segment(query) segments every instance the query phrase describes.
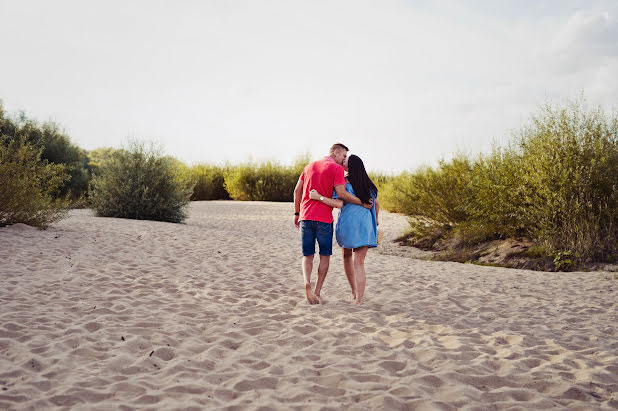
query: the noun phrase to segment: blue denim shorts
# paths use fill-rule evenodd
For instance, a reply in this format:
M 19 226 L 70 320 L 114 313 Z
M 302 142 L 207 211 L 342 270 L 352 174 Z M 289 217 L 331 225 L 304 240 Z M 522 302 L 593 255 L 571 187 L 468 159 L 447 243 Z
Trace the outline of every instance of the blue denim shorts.
M 304 220 L 300 222 L 302 246 L 302 251 L 304 256 L 311 256 L 315 254 L 315 241 L 317 240 L 319 247 L 319 255 L 328 256 L 332 255 L 333 223 L 327 223 L 309 220 Z

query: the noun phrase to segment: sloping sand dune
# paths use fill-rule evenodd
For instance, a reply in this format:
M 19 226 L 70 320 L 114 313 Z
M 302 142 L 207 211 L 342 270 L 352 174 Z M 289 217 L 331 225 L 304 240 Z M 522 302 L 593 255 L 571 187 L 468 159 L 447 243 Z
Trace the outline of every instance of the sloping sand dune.
M 325 304 L 312 306 L 305 302 L 300 267 L 300 239 L 292 224 L 292 203 L 199 202 L 193 204 L 186 225 L 92 217 L 87 210 L 74 211 L 69 218 L 44 232 L 20 225 L 0 229 L 0 409 L 44 409 L 67 406 L 82 409 L 213 409 L 392 409 L 445 410 L 614 409 L 618 408 L 618 316 L 616 302 L 618 283 L 601 273 L 546 273 L 411 259 L 390 243 L 406 226 L 404 217 L 384 213 L 381 220 L 387 246 L 372 250 L 367 258 L 368 282 L 364 306 L 352 307 L 338 246 L 322 294 Z

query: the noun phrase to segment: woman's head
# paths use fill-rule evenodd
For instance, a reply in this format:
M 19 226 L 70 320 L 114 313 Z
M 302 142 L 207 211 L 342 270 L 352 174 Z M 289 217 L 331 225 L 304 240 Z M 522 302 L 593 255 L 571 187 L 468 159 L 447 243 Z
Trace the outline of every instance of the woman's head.
M 367 174 L 363 161 L 357 155 L 349 155 L 344 164 L 344 168 L 347 164 L 348 178 L 352 186 L 357 197 L 365 203 L 368 203 L 370 198 L 377 196 L 377 189 L 376 187 Z
M 348 172 L 351 173 L 366 174 L 366 172 L 363 161 L 357 156 L 353 154 L 346 158 L 345 164 L 347 165 Z

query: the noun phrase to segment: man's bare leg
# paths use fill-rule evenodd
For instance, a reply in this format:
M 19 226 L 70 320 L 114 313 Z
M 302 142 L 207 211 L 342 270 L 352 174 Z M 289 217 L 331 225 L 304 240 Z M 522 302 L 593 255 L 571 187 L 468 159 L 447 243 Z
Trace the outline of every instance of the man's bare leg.
M 314 293 L 319 300 L 322 287 L 329 268 L 330 256 L 326 256 L 320 255 L 320 260 L 318 268 L 316 285 Z
M 314 254 L 309 256 L 303 256 L 302 266 L 303 270 L 303 274 L 305 286 L 306 297 L 310 304 L 319 304 L 320 300 L 314 293 L 311 286 L 311 279 L 310 281 L 313 265 Z
M 352 292 L 352 298 L 356 300 L 356 279 L 354 270 L 353 251 L 354 250 L 350 249 L 342 248 L 343 262 L 344 270 Z
M 362 304 L 363 297 L 366 283 L 366 274 L 365 272 L 364 261 L 368 250 L 368 246 L 365 246 L 354 249 L 354 270 L 356 278 L 356 295 L 355 304 L 359 305 Z

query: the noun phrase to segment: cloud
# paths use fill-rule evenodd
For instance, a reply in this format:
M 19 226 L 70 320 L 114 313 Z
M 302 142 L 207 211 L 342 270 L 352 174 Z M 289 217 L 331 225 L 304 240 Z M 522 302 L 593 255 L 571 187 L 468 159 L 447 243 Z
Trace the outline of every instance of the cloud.
M 592 68 L 597 68 L 610 63 L 618 57 L 618 19 L 607 12 L 596 12 L 578 11 L 569 18 L 552 40 L 549 51 L 555 69 L 563 73 L 571 73 Z

